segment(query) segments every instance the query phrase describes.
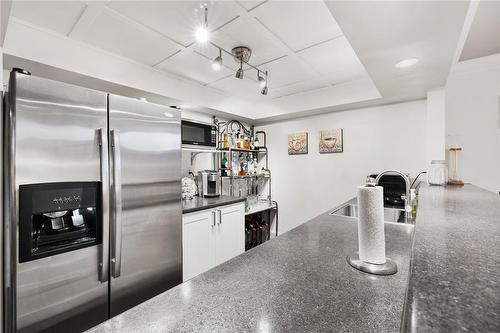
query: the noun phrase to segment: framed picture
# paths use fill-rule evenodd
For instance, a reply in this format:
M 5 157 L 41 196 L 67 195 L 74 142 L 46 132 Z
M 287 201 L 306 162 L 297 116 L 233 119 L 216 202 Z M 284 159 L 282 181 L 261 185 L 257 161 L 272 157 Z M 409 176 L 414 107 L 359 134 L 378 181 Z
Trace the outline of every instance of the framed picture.
M 288 136 L 288 154 L 290 155 L 303 154 L 307 154 L 308 152 L 308 133 L 306 132 L 300 132 L 302 133 L 298 133 L 290 134 Z
M 343 152 L 343 129 L 331 129 L 329 130 L 324 130 L 320 131 L 319 136 L 319 153 L 338 153 Z

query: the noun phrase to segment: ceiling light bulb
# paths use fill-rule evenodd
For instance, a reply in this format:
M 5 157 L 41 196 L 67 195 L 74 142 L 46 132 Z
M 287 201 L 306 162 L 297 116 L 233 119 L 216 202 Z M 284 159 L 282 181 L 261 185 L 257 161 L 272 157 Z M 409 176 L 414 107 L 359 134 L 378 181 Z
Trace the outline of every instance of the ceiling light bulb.
M 267 95 L 268 93 L 268 89 L 267 85 L 265 86 L 264 87 L 261 92 L 262 95 Z
M 409 58 L 400 61 L 395 64 L 395 67 L 400 68 L 404 68 L 413 66 L 420 61 L 419 60 L 418 58 Z
M 215 71 L 219 71 L 221 69 L 222 65 L 222 59 L 219 55 L 218 57 L 216 57 L 212 63 L 212 67 Z
M 197 41 L 201 43 L 204 43 L 208 41 L 209 37 L 209 33 L 206 27 L 199 27 L 196 31 L 195 36 Z

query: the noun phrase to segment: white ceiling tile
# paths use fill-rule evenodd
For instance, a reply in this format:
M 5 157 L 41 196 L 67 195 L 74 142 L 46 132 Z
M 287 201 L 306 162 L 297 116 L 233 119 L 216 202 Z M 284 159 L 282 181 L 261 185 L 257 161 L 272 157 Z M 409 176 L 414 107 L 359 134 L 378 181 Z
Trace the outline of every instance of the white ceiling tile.
M 240 5 L 248 11 L 249 11 L 255 8 L 261 4 L 265 2 L 266 1 L 260 1 L 255 0 L 251 1 L 237 1 Z
M 200 4 L 207 2 L 193 1 L 150 1 L 146 2 L 138 1 L 111 1 L 107 6 L 143 24 L 156 30 L 161 33 L 186 46 L 190 44 L 195 40 L 194 33 L 204 20 L 204 12 L 200 8 Z M 229 4 L 223 1 L 217 2 L 208 2 L 208 25 L 209 30 L 213 30 L 218 28 L 237 17 L 237 14 L 233 12 Z
M 11 15 L 15 17 L 47 29 L 52 30 L 65 35 L 69 34 L 75 24 L 87 6 L 83 3 L 78 1 L 14 1 L 11 10 Z
M 213 34 L 212 39 L 213 42 L 229 51 L 236 46 L 246 46 L 250 47 L 252 51 L 252 55 L 249 62 L 254 66 L 280 57 L 286 54 L 278 47 L 268 37 L 258 34 L 247 25 L 243 23 L 241 19 L 236 19 Z
M 333 40 L 314 46 L 298 53 L 298 55 L 311 65 L 323 77 L 333 84 L 359 79 L 368 76 L 367 72 L 354 51 L 345 37 L 342 36 Z
M 173 73 L 186 78 L 197 81 L 203 84 L 206 84 L 220 79 L 233 74 L 232 70 L 222 67 L 220 71 L 214 71 L 211 66 L 212 61 L 192 51 L 188 50 L 176 54 L 158 65 L 157 68 Z
M 260 67 L 265 70 L 267 69 L 269 73 L 269 87 L 279 87 L 290 84 L 311 79 L 314 77 L 314 73 L 305 69 L 300 65 L 298 61 L 292 57 L 287 56 L 264 65 Z
M 149 65 L 153 65 L 178 51 L 181 47 L 160 35 L 138 25 L 133 25 L 121 19 L 114 14 L 104 10 L 96 19 L 82 39 L 86 43 L 90 44 L 117 54 Z
M 320 79 L 311 79 L 311 80 L 299 82 L 284 86 L 277 89 L 280 94 L 284 96 L 287 96 L 308 91 L 316 90 L 328 86 Z
M 252 11 L 252 14 L 278 37 L 282 41 L 289 46 L 292 50 L 297 51 L 332 38 L 342 35 L 342 31 L 326 6 L 323 1 L 269 1 Z

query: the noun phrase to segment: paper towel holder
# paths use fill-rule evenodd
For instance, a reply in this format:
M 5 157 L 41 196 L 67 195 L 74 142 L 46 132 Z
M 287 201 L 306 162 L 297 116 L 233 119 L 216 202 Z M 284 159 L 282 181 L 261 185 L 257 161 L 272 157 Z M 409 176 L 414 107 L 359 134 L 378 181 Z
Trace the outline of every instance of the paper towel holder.
M 397 273 L 397 264 L 392 260 L 386 257 L 386 263 L 382 264 L 375 264 L 369 263 L 364 261 L 359 258 L 359 252 L 356 251 L 348 255 L 346 259 L 349 264 L 353 267 L 361 271 L 372 274 L 379 275 L 391 275 Z

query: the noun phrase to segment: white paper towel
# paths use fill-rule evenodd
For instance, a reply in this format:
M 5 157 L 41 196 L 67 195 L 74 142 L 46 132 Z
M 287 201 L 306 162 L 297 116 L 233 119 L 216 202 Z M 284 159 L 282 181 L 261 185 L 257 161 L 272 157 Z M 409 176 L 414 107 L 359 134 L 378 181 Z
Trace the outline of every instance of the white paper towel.
M 383 194 L 383 187 L 379 186 L 372 187 L 368 186 L 358 186 L 358 208 L 359 212 L 358 223 L 358 233 L 359 259 L 374 264 L 383 264 L 386 262 L 385 251 L 384 217 Z

